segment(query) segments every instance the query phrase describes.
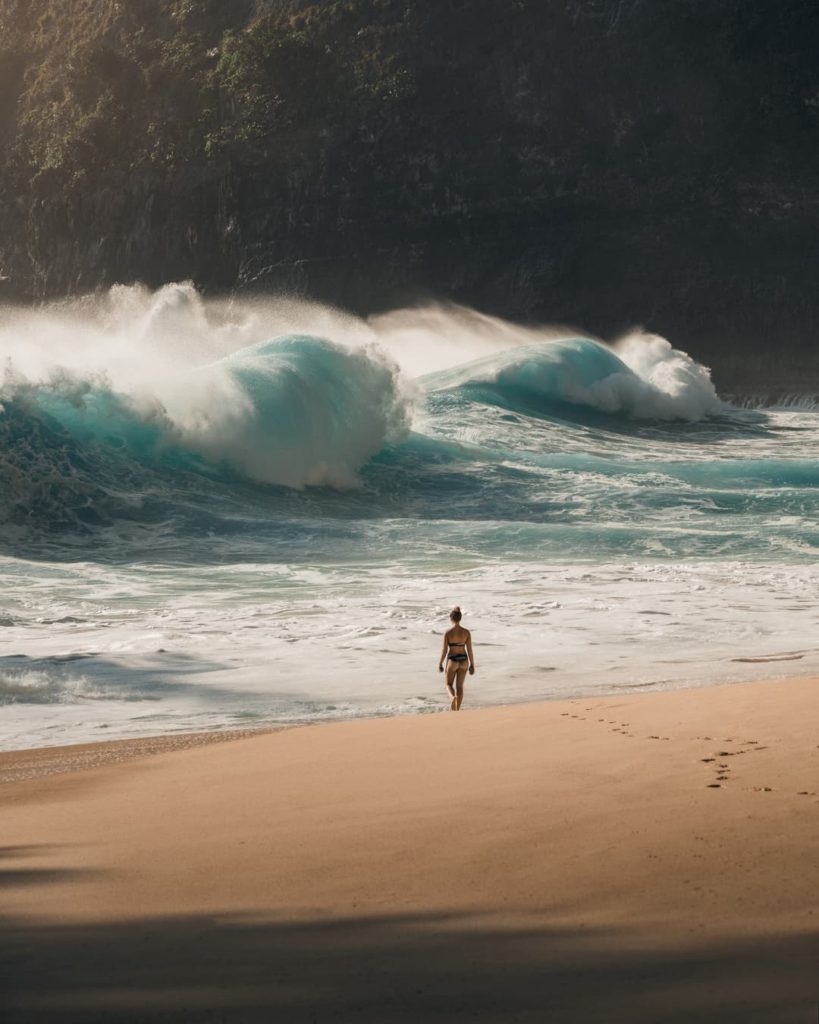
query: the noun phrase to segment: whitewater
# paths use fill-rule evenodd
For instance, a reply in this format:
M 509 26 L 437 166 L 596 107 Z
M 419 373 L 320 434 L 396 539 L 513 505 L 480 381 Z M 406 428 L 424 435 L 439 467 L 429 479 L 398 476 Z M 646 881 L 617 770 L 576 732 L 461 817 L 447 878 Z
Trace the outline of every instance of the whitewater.
M 437 661 L 448 608 L 458 602 L 473 633 L 478 673 L 467 681 L 467 706 L 689 686 L 818 671 L 819 621 L 815 608 L 819 569 L 819 409 L 809 398 L 754 406 L 716 394 L 709 371 L 666 339 L 636 331 L 610 345 L 572 329 L 520 327 L 458 307 L 433 305 L 361 319 L 330 308 L 286 299 L 205 300 L 187 283 L 151 291 L 136 286 L 35 309 L 0 309 L 0 574 L 0 749 L 181 732 L 432 711 L 447 707 Z

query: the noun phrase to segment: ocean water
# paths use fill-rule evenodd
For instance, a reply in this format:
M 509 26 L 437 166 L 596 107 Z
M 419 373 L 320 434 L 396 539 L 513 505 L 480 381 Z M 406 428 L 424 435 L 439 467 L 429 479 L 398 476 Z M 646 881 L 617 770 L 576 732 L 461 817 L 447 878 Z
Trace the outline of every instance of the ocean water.
M 751 409 L 717 396 L 708 371 L 663 338 L 636 333 L 609 347 L 576 331 L 524 329 L 453 306 L 405 310 L 366 321 L 298 301 L 206 302 L 187 284 L 151 292 L 135 287 L 43 309 L 1 311 L 0 344 L 5 370 L 0 399 L 0 747 L 5 749 L 182 731 L 439 710 L 447 705 L 437 663 L 448 607 L 458 602 L 473 633 L 478 672 L 466 682 L 471 706 L 677 687 L 812 672 L 818 669 L 819 411 L 809 399 Z

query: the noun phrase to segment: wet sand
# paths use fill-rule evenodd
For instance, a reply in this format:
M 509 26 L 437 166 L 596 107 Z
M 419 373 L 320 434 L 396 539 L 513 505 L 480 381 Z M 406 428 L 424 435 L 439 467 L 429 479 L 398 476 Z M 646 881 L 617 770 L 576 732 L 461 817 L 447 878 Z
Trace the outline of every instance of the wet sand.
M 365 1022 L 687 1022 L 816 1024 L 819 994 L 819 682 L 796 680 L 313 726 L 176 749 L 113 757 L 85 747 L 79 759 L 102 757 L 102 763 L 21 778 L 27 760 L 67 756 L 49 752 L 2 756 L 0 770 L 19 774 L 0 788 L 2 929 L 0 936 L 0 998 L 4 1024 L 36 1022 Z
M 0 752 L 0 784 L 40 779 L 50 775 L 72 773 L 85 770 L 110 766 L 156 754 L 176 751 L 255 736 L 277 730 L 265 729 L 250 729 L 184 733 L 94 743 L 78 744 L 4 752 Z

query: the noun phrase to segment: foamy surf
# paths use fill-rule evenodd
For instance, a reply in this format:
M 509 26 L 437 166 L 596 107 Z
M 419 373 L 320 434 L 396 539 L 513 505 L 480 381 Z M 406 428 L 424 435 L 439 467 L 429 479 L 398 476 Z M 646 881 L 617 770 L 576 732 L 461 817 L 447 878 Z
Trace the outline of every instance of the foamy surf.
M 619 353 L 600 343 L 586 338 L 552 339 L 510 349 L 423 379 L 428 389 L 483 387 L 482 397 L 513 409 L 522 402 L 525 411 L 536 410 L 547 415 L 556 407 L 574 406 L 612 415 L 623 415 L 636 419 L 697 421 L 726 410 L 715 391 L 708 371 L 684 353 L 673 349 L 669 342 L 656 336 L 635 335 L 620 344 Z
M 136 288 L 42 310 L 9 312 L 0 333 L 6 369 L 0 416 L 0 528 L 5 594 L 0 681 L 4 746 L 390 713 L 424 713 L 437 708 L 436 635 L 448 602 L 459 601 L 471 617 L 484 670 L 473 682 L 473 702 L 493 703 L 771 674 L 770 651 L 806 650 L 790 670 L 815 668 L 814 569 L 819 542 L 819 415 L 811 405 L 745 410 L 720 399 L 706 369 L 664 339 L 637 333 L 609 346 L 571 331 L 526 329 L 455 307 L 405 310 L 365 321 L 325 308 L 290 302 L 205 303 L 189 285 L 151 292 Z

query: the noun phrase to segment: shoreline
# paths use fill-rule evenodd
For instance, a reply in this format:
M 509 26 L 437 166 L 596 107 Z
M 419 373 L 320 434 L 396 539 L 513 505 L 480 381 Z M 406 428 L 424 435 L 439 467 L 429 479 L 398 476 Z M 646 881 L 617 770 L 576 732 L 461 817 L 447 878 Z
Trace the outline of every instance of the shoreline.
M 58 775 L 98 769 L 160 754 L 191 749 L 224 742 L 231 742 L 285 729 L 290 726 L 274 726 L 251 729 L 209 730 L 204 731 L 96 741 L 83 743 L 27 748 L 0 752 L 0 786 Z
M 248 728 L 210 729 L 91 741 L 5 750 L 0 750 L 0 786 L 49 776 L 103 768 L 156 755 L 227 742 L 232 742 L 270 733 L 355 722 L 381 721 L 405 718 L 425 717 L 449 712 L 446 699 L 441 697 L 441 709 L 434 711 L 363 715 L 329 720 L 311 720 L 263 725 Z M 721 680 L 713 683 L 691 683 L 669 689 L 652 689 L 653 684 L 633 687 L 599 695 L 559 696 L 499 704 L 466 706 L 462 710 L 468 713 L 481 713 L 506 708 L 523 708 L 589 701 L 604 701 L 656 695 L 708 691 L 722 688 L 763 686 L 816 678 L 815 673 L 809 670 L 804 672 L 756 679 Z M 760 661 L 738 657 L 736 661 Z

